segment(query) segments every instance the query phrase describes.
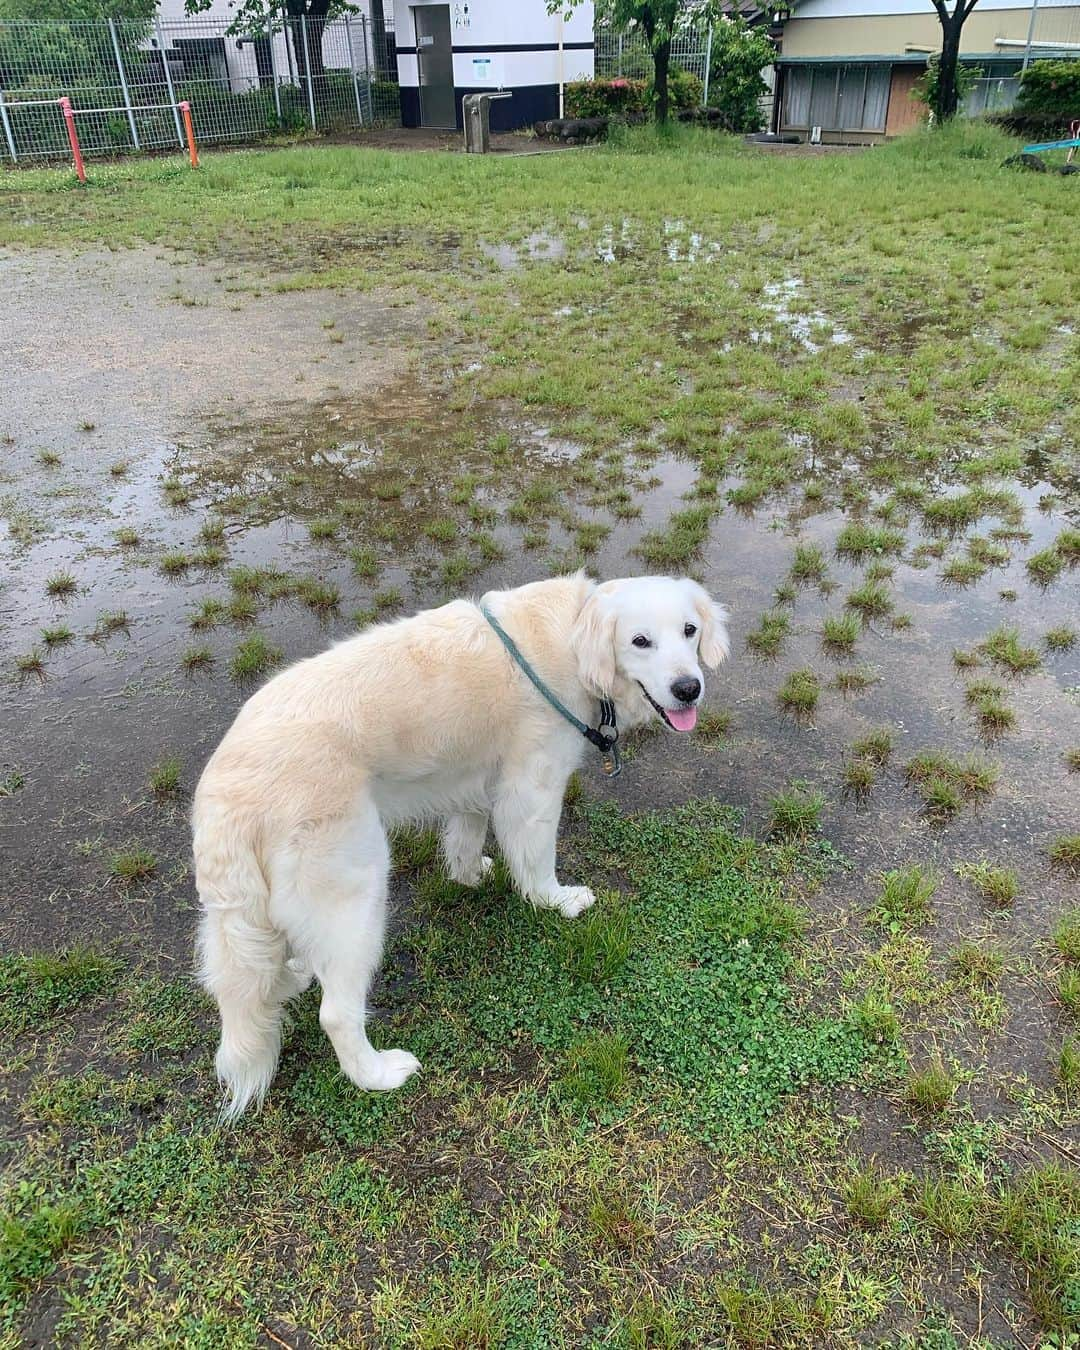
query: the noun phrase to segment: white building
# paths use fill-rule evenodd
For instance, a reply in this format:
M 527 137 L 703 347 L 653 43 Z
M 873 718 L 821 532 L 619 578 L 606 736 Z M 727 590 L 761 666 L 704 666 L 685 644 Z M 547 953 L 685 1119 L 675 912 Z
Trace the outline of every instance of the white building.
M 461 0 L 457 3 L 441 3 L 436 0 L 392 0 L 403 125 L 448 128 L 462 127 L 462 99 L 466 94 L 501 89 L 512 90 L 512 98 L 493 101 L 491 111 L 492 130 L 509 130 L 559 116 L 559 85 L 573 80 L 592 77 L 594 69 L 593 3 L 579 3 L 569 18 L 548 13 L 545 0 Z

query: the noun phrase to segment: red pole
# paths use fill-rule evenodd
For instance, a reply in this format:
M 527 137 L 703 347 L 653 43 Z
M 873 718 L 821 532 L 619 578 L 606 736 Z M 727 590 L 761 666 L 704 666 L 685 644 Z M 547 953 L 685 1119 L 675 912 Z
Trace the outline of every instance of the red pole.
M 193 127 L 190 105 L 188 101 L 183 101 L 178 105 L 183 117 L 190 159 L 192 168 L 199 168 L 199 163 Z
M 58 99 L 58 103 L 63 113 L 70 145 L 73 154 L 75 171 L 80 182 L 86 184 L 86 173 L 79 143 L 70 98 L 65 96 Z

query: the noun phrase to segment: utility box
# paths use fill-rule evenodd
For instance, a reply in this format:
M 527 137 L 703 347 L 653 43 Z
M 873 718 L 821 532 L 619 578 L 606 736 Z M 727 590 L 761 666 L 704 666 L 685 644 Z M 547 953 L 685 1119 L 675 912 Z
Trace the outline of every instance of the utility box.
M 466 95 L 463 100 L 463 120 L 466 152 L 481 154 L 490 152 L 490 104 L 493 99 L 512 98 L 512 91 L 498 91 L 490 93 L 477 93 Z

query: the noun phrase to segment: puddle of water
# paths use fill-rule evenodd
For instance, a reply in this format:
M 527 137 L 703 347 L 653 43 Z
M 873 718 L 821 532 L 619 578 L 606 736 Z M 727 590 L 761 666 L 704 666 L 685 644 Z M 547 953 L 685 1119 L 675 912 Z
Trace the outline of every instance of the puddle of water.
M 814 337 L 824 329 L 828 331 L 827 343 L 835 346 L 850 344 L 853 340 L 852 334 L 833 322 L 819 309 L 796 312 L 793 307 L 798 299 L 804 284 L 800 278 L 789 278 L 781 282 L 766 283 L 763 288 L 765 307 L 778 325 L 806 351 L 813 354 L 819 352 L 826 343 Z M 771 343 L 773 338 L 771 329 L 751 330 L 750 341 L 757 343 Z

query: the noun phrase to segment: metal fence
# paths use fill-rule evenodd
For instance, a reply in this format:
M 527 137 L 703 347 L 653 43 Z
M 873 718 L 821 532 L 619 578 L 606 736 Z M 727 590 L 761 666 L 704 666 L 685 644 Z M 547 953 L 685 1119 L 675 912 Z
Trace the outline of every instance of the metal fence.
M 308 20 L 268 22 L 266 27 L 238 30 L 231 22 L 196 18 L 150 22 L 0 22 L 0 153 L 11 162 L 68 156 L 68 141 L 56 98 L 70 97 L 84 150 L 92 155 L 182 146 L 182 128 L 174 104 L 185 99 L 191 105 L 197 139 L 204 143 L 255 140 L 278 132 L 341 131 L 401 120 L 391 24 L 372 26 L 364 15 L 324 22 Z

